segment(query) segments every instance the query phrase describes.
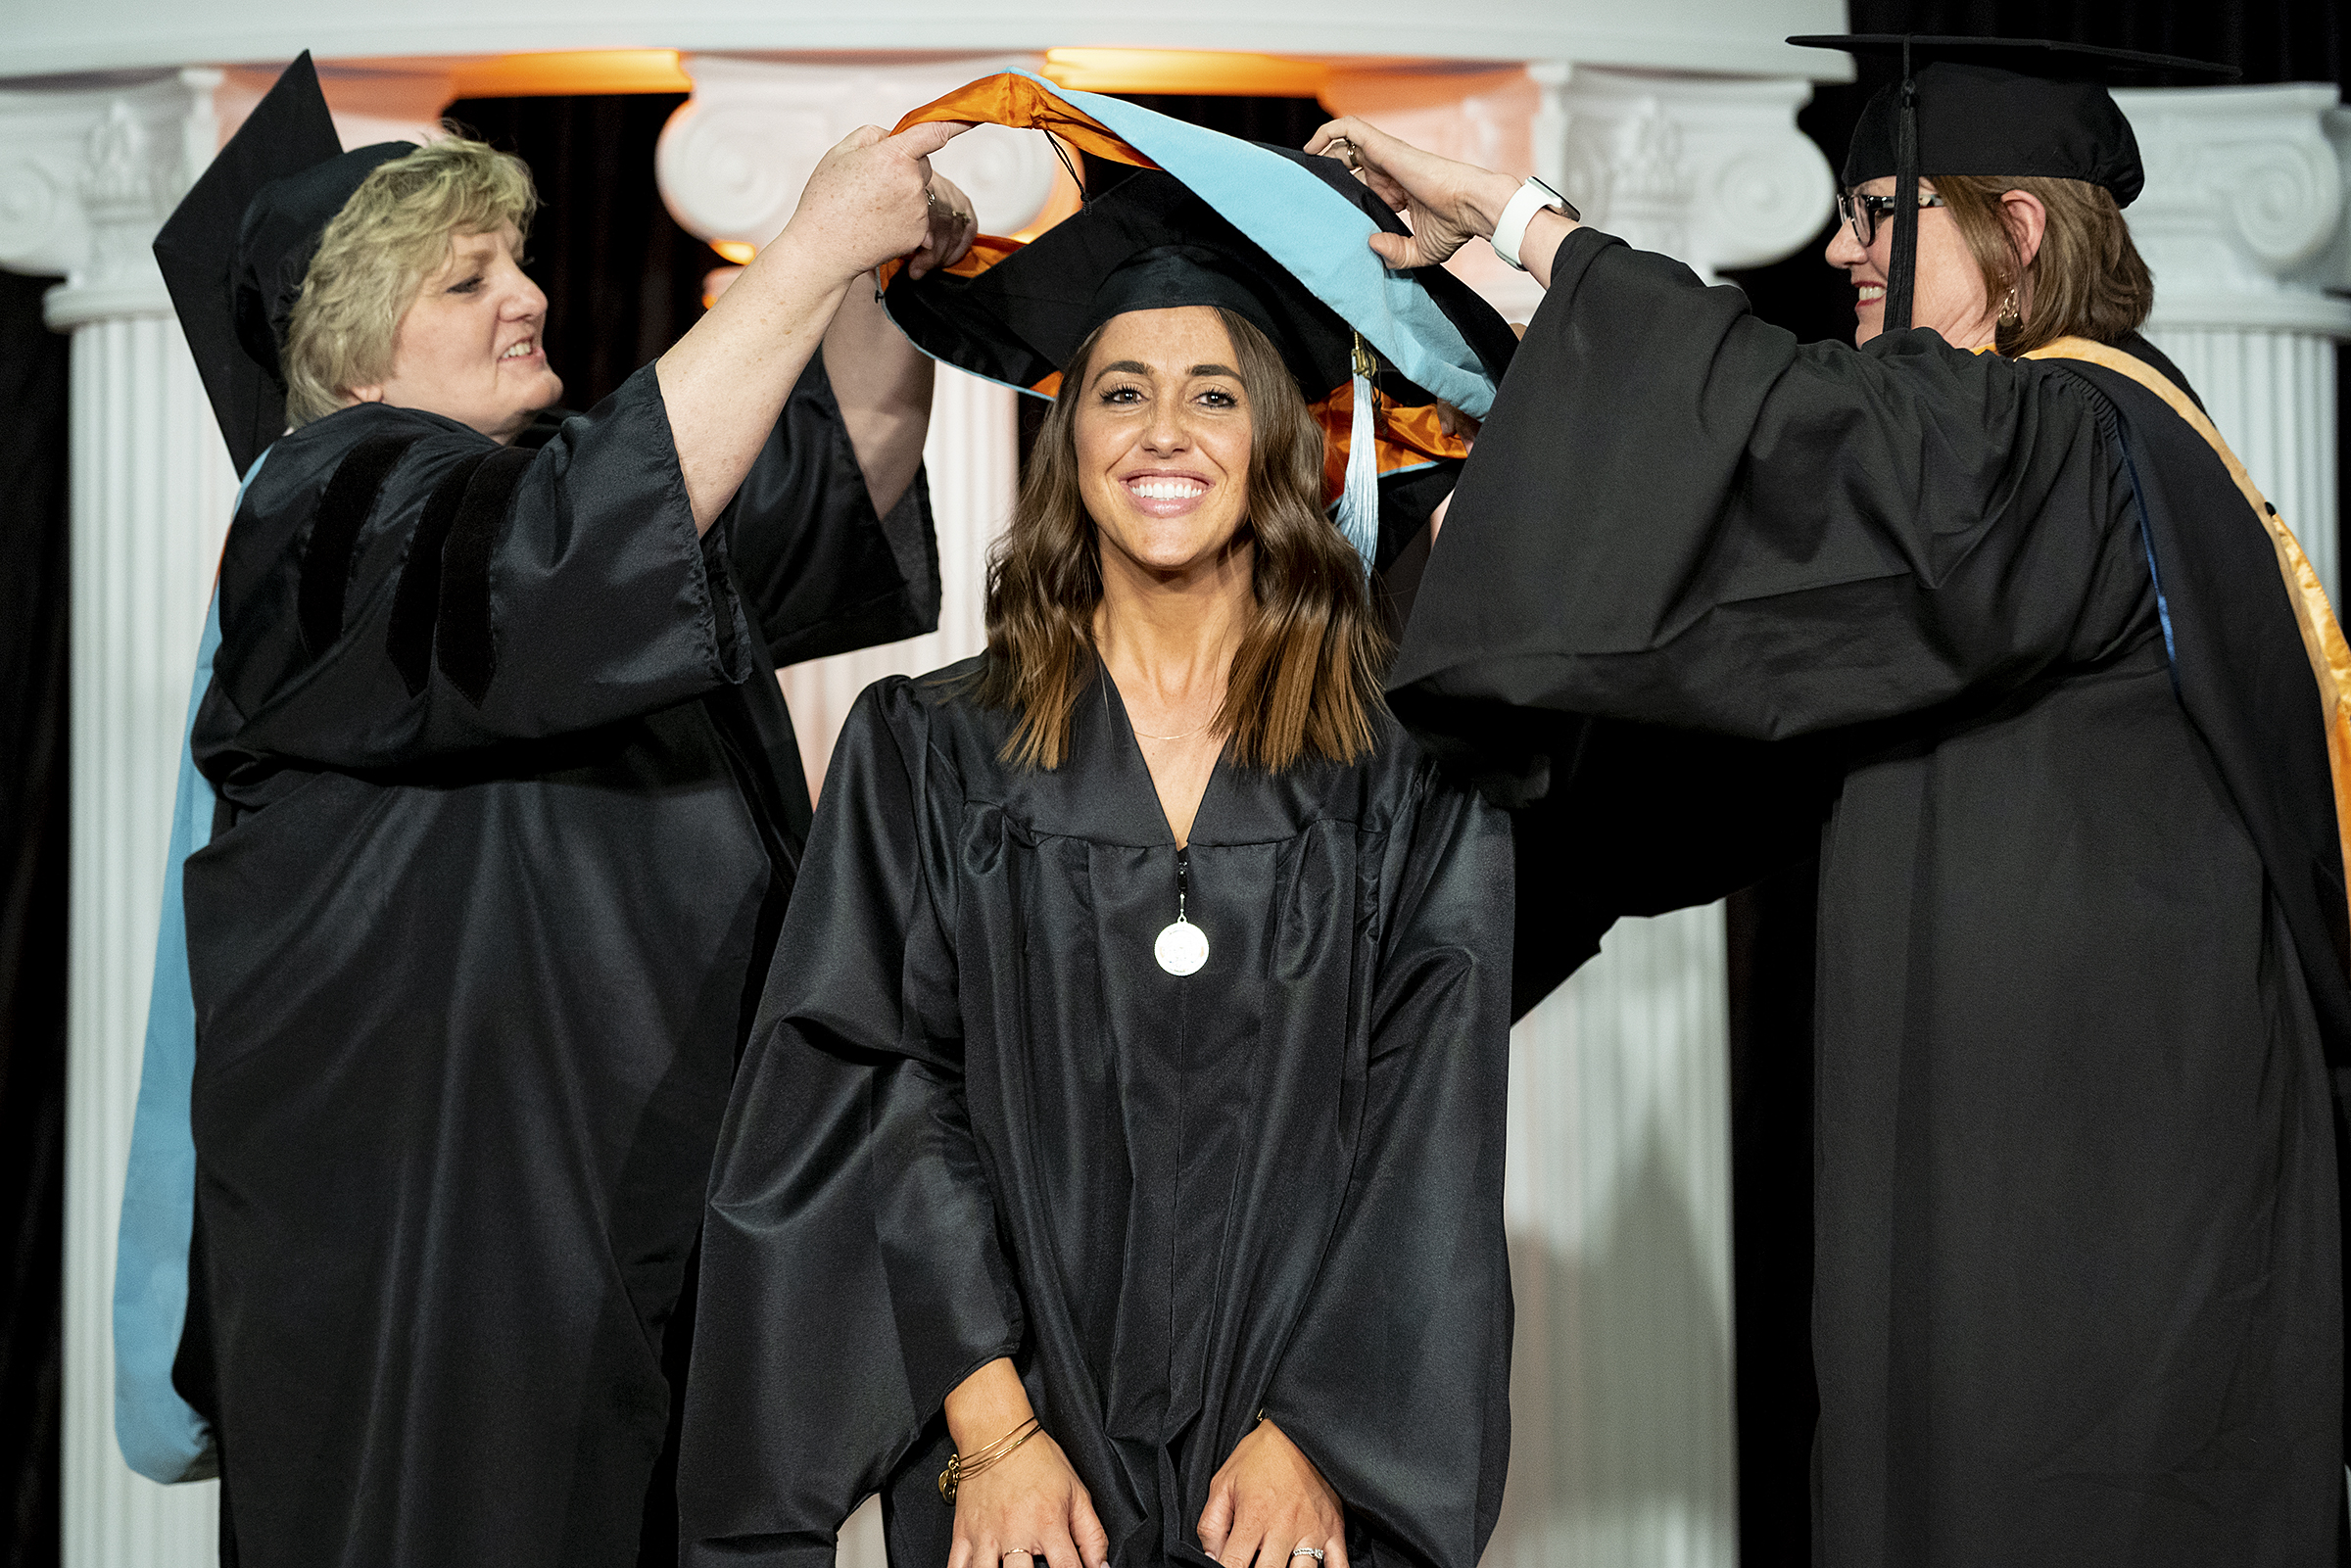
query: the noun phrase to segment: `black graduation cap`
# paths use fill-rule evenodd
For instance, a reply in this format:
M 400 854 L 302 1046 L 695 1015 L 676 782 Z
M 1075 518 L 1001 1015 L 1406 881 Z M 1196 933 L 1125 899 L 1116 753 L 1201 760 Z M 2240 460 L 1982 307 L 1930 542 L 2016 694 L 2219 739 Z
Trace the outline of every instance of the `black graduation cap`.
M 376 166 L 414 150 L 413 143 L 390 142 L 344 153 L 308 50 L 287 68 L 166 221 L 153 244 L 155 253 L 238 474 L 284 431 L 286 387 L 279 357 L 291 310 L 324 229 Z
M 1309 403 L 1319 401 L 1353 378 L 1355 327 L 1179 180 L 1160 170 L 1133 170 L 1025 247 L 974 276 L 935 273 L 919 281 L 899 273 L 886 296 L 892 318 L 928 352 L 975 373 L 1034 392 L 1049 387 L 1086 337 L 1106 320 L 1128 310 L 1198 305 L 1229 308 L 1259 327 L 1274 345 Z M 1437 401 L 1389 367 L 1382 384 L 1393 398 L 1420 403 Z M 1508 364 L 1510 344 L 1490 344 L 1498 366 Z M 1474 326 L 1481 311 L 1463 311 Z
M 1028 243 L 983 236 L 963 262 L 917 280 L 897 271 L 885 294 L 890 315 L 918 348 L 961 369 L 1041 396 L 1052 396 L 1075 350 L 1104 321 L 1127 310 L 1199 305 L 1228 308 L 1260 328 L 1276 348 L 1324 434 L 1325 496 L 1367 567 L 1385 565 L 1449 483 L 1467 447 L 1447 425 L 1441 404 L 1483 417 L 1516 343 L 1492 307 L 1440 267 L 1391 274 L 1363 241 L 1371 229 L 1402 230 L 1401 221 L 1336 161 L 1221 135 L 1126 104 L 1015 71 L 982 79 L 909 115 L 900 126 L 935 118 L 1048 128 L 1105 162 L 1080 210 Z
M 2107 90 L 2113 77 L 2213 79 L 2239 75 L 2233 68 L 2165 55 L 2054 41 L 1898 34 L 1790 36 L 1792 45 L 1832 49 L 1898 65 L 1900 79 L 1871 97 L 1860 118 L 1841 178 L 1847 188 L 1891 174 L 1896 179 L 1892 251 L 1885 305 L 1885 330 L 1904 330 L 1910 323 L 1915 267 L 1918 183 L 1921 176 L 1961 175 L 2069 178 L 2103 187 L 2126 207 L 2143 186 L 2143 170 L 2132 126 Z

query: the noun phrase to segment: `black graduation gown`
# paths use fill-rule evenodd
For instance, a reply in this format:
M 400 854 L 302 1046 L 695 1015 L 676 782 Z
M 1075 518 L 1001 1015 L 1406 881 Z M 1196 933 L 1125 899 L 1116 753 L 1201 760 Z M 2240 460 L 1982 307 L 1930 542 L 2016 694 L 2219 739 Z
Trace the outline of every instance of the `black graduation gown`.
M 648 1524 L 672 1552 L 667 1497 L 648 1497 L 670 1419 L 663 1344 L 696 1236 L 711 1149 L 809 817 L 807 790 L 772 664 L 919 632 L 936 623 L 936 553 L 921 481 L 888 518 L 877 518 L 820 365 L 805 376 L 729 514 L 697 541 L 652 369 L 533 450 L 504 447 L 439 415 L 379 405 L 350 407 L 281 439 L 250 485 L 228 539 L 220 585 L 221 646 L 194 730 L 195 757 L 220 798 L 213 839 L 185 864 L 185 895 L 197 1034 L 192 1115 L 198 1168 L 193 1298 L 177 1381 L 215 1425 L 224 1482 L 224 1546 L 243 1567 L 633 1564 Z
M 878 1490 L 896 1568 L 936 1568 L 948 1558 L 953 1512 L 939 1498 L 946 1393 L 990 1358 L 1013 1355 L 1038 1415 L 1089 1490 L 1120 1566 L 1206 1562 L 1193 1530 L 1214 1474 L 1264 1408 L 1319 1467 L 1348 1505 L 1355 1560 L 1473 1568 L 1495 1521 L 1507 1463 L 1511 1297 L 1502 1218 L 1511 876 L 1507 821 L 1468 792 L 1448 788 L 1390 721 L 1359 766 L 1305 763 L 1279 776 L 1220 764 L 1189 841 L 1189 917 L 1212 942 L 1205 969 L 1179 979 L 1154 963 L 1153 941 L 1176 913 L 1176 851 L 1115 689 L 1099 676 L 1077 706 L 1069 760 L 1049 774 L 1000 760 L 1011 722 L 968 697 L 977 659 L 922 681 L 886 680 L 862 695 L 837 746 L 795 899 L 723 1132 L 713 1181 L 679 1484 L 687 1562 L 829 1565 L 840 1522 Z
M 1584 230 L 1571 235 L 1470 464 L 1423 582 L 1394 678 L 1407 724 L 1521 785 L 1543 759 L 1510 749 L 1509 716 L 1532 711 L 1676 726 L 1751 744 L 1768 764 L 1823 771 L 1816 1082 L 1816 1558 L 1829 1565 L 2282 1565 L 2331 1561 L 2344 1505 L 2337 1203 L 2326 1055 L 2344 1005 L 2335 932 L 2342 897 L 2317 696 L 2265 536 L 2199 439 L 2124 377 L 1954 351 L 1929 331 L 1803 348 L 1677 264 Z M 1726 768 L 1705 788 L 1736 810 L 1750 779 Z

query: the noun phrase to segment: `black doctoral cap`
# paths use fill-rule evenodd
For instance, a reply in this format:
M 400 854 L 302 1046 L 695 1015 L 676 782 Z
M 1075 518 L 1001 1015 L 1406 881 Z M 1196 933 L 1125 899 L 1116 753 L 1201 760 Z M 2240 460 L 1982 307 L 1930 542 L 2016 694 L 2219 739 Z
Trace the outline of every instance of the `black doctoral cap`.
M 1892 174 L 1896 181 L 1892 251 L 1885 304 L 1885 330 L 1909 327 L 1915 268 L 1918 180 L 1941 175 L 2069 178 L 2103 187 L 2126 207 L 2144 185 L 2135 133 L 2106 86 L 2118 74 L 2145 79 L 2235 77 L 2234 68 L 2169 56 L 2054 41 L 1891 34 L 1791 36 L 1792 45 L 1836 49 L 1897 66 L 1900 79 L 1875 93 L 1862 112 L 1841 178 L 1847 188 Z
M 393 141 L 344 153 L 308 51 L 289 66 L 192 187 L 158 234 L 153 248 L 238 473 L 284 431 L 286 387 L 279 358 L 291 310 L 324 229 L 376 166 L 414 150 L 414 144 Z

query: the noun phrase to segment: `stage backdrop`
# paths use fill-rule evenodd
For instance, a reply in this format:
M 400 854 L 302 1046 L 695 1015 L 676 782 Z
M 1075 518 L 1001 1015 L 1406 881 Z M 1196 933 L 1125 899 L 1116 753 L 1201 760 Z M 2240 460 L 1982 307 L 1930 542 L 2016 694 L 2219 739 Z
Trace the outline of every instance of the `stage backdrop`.
M 57 1561 L 59 1318 L 66 901 L 66 341 L 40 326 L 42 281 L 0 274 L 0 1236 L 10 1262 L 0 1310 L 0 1568 L 48 1568 Z M 1742 1562 L 1749 1568 L 1808 1563 L 1808 1452 L 1812 1414 L 1808 1347 L 1811 870 L 1805 868 L 1734 899 L 1730 913 L 1730 1021 Z M 548 204 L 532 240 L 530 270 L 551 296 L 551 356 L 566 378 L 566 403 L 585 408 L 661 349 L 697 316 L 703 275 L 721 260 L 668 217 L 652 181 L 653 139 L 678 97 L 463 99 L 450 115 L 531 161 Z M 1854 29 L 2069 38 L 2231 61 L 2253 81 L 2341 80 L 2351 30 L 2330 0 L 2263 0 L 2117 7 L 2088 0 L 1852 0 Z M 1819 260 L 1817 243 L 1779 265 L 1737 276 L 1762 315 L 1813 340 L 1850 331 L 1849 290 Z M 1319 117 L 1312 99 L 1147 98 L 1152 107 L 1247 136 L 1296 143 Z M 1828 87 L 1800 119 L 1834 164 L 1840 161 L 1863 93 Z

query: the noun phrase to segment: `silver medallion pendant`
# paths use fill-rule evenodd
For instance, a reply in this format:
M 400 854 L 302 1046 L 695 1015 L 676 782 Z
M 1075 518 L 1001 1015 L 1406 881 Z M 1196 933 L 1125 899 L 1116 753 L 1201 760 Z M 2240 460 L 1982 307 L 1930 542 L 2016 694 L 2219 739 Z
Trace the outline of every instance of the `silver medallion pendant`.
M 1187 913 L 1189 871 L 1188 848 L 1178 848 L 1176 857 L 1177 903 L 1176 920 L 1158 934 L 1154 946 L 1155 958 L 1164 972 L 1178 977 L 1192 975 L 1205 965 L 1210 951 L 1210 942 L 1200 927 L 1188 922 Z
M 1209 955 L 1210 945 L 1201 928 L 1179 915 L 1177 921 L 1163 928 L 1156 938 L 1154 952 L 1159 966 L 1168 974 L 1177 976 L 1187 976 L 1202 969 Z

